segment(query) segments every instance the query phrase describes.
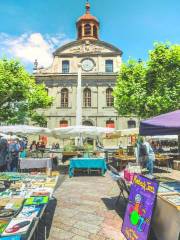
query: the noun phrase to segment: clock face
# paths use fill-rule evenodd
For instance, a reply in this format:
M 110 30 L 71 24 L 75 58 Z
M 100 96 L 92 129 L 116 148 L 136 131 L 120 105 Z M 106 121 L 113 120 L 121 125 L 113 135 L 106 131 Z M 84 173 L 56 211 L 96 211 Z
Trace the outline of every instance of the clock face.
M 84 59 L 82 62 L 82 68 L 84 71 L 88 71 L 87 72 L 92 70 L 94 66 L 94 62 L 90 59 Z

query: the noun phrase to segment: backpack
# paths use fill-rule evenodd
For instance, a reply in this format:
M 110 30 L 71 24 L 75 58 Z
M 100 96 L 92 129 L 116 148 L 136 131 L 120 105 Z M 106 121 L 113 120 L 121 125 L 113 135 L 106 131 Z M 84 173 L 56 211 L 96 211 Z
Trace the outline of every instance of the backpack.
M 140 156 L 146 156 L 147 154 L 147 149 L 145 144 L 140 144 L 139 153 Z

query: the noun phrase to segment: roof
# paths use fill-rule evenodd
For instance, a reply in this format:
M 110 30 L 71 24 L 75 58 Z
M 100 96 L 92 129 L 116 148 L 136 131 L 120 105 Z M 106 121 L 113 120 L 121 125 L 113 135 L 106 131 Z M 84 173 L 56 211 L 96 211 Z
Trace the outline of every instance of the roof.
M 86 20 L 91 21 L 92 20 L 98 22 L 99 23 L 98 19 L 92 15 L 90 13 L 90 4 L 91 3 L 87 2 L 85 7 L 86 9 L 86 13 L 78 19 L 77 23 L 81 21 L 88 21 Z
M 89 13 L 87 13 L 85 14 L 79 18 L 77 22 L 84 21 L 88 21 L 86 20 L 91 21 L 92 20 L 98 22 L 99 23 L 98 19 L 94 16 Z
M 141 121 L 140 126 L 140 135 L 150 136 L 157 135 L 180 135 L 180 110 L 178 110 L 176 111 L 160 115 L 144 121 Z

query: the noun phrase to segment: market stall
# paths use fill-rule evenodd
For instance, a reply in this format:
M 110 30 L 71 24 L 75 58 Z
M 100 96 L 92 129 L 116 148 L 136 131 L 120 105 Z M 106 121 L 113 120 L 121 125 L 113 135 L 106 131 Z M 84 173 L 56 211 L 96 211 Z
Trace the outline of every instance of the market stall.
M 104 175 L 107 169 L 106 162 L 104 158 L 74 158 L 70 160 L 69 175 L 70 177 L 74 176 L 74 170 L 77 169 L 88 169 L 86 170 L 91 171 L 93 169 L 98 169 L 100 170 L 102 175 Z
M 49 177 L 45 174 L 38 174 L 10 173 L 0 173 L 0 239 L 22 239 L 29 240 L 34 235 L 37 228 L 38 223 L 42 217 L 46 210 L 47 206 L 49 202 L 53 198 L 53 194 L 58 180 L 58 173 L 54 173 L 52 177 Z M 43 226 L 46 228 L 46 225 Z
M 160 185 L 159 192 L 157 199 L 157 205 L 155 209 L 155 212 L 153 228 L 155 233 L 158 240 L 166 240 L 173 239 L 178 240 L 179 235 L 180 217 L 180 213 L 179 209 L 180 203 L 180 199 L 179 195 L 180 189 L 180 182 L 173 183 L 177 186 L 174 190 L 172 186 L 170 189 L 168 182 L 164 187 Z M 167 135 L 176 135 L 180 136 L 180 109 L 176 111 L 157 116 L 147 120 L 140 122 L 140 135 L 144 136 Z M 167 196 L 163 194 L 168 192 L 171 196 Z M 180 137 L 179 138 L 179 153 L 180 151 Z M 171 159 L 167 155 L 166 159 Z

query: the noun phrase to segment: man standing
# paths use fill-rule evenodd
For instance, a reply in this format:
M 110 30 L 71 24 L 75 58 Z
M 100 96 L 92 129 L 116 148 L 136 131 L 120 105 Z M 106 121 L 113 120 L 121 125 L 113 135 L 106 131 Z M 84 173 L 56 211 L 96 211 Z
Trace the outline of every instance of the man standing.
M 0 140 L 0 171 L 6 171 L 7 169 L 7 164 L 6 159 L 7 161 L 8 148 L 8 144 L 6 139 L 2 138 Z
M 9 150 L 10 166 L 10 170 L 15 172 L 15 170 L 16 172 L 18 167 L 19 153 L 20 149 L 20 145 L 18 140 L 14 141 L 14 140 L 10 142 L 9 145 Z
M 152 146 L 151 147 L 152 140 L 148 140 L 150 141 L 144 141 L 144 145 L 146 146 L 146 153 L 147 151 L 146 158 L 146 168 L 148 169 L 148 173 L 152 175 L 153 175 L 153 170 L 154 166 L 155 156 Z

